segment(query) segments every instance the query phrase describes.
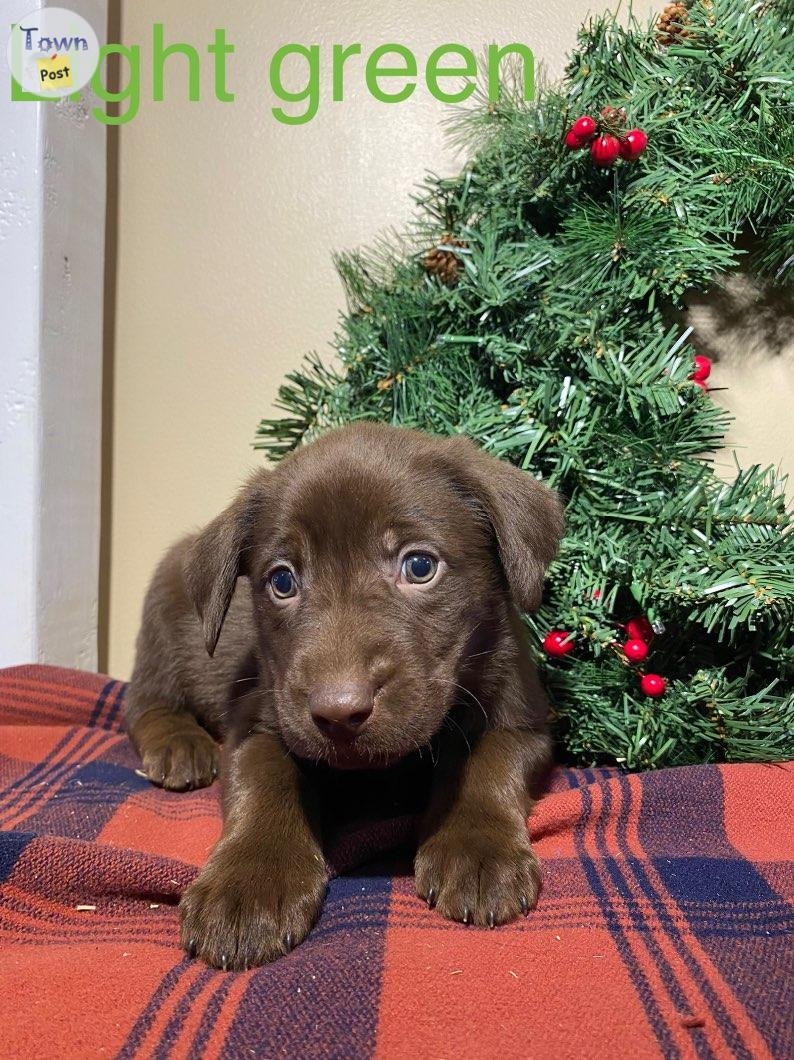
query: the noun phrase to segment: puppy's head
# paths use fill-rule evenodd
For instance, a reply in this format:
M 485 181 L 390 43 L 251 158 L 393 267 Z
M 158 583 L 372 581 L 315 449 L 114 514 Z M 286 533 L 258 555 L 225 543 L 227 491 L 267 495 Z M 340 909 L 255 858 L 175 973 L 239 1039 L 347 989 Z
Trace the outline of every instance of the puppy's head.
M 390 762 L 425 744 L 441 725 L 478 658 L 486 659 L 506 630 L 510 597 L 525 611 L 539 606 L 545 570 L 555 553 L 564 526 L 558 497 L 528 474 L 487 456 L 465 438 L 441 439 L 410 431 L 368 423 L 336 430 L 286 458 L 274 471 L 257 473 L 232 505 L 197 538 L 186 563 L 187 587 L 201 618 L 208 652 L 214 651 L 238 576 L 247 575 L 251 582 L 257 632 L 282 736 L 296 755 L 342 767 L 369 767 Z

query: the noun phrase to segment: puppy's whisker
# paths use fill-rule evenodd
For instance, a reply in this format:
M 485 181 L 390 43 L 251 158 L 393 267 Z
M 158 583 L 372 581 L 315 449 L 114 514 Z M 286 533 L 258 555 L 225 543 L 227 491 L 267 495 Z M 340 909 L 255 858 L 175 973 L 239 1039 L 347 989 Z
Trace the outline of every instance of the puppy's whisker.
M 470 697 L 479 708 L 482 713 L 486 723 L 490 720 L 488 714 L 479 698 L 469 689 L 455 681 L 455 687 L 459 688 L 460 690 Z
M 471 756 L 472 752 L 471 746 L 464 730 L 450 715 L 447 715 L 444 720 L 444 725 L 448 722 L 456 728 L 463 738 L 464 742 L 466 745 L 469 757 Z
M 491 721 L 488 714 L 480 700 L 470 689 L 456 681 L 451 679 L 437 678 L 437 682 L 444 685 L 449 688 L 456 688 L 471 698 L 481 711 L 486 722 Z
M 464 665 L 470 661 L 490 655 L 494 654 L 498 649 L 496 648 L 492 648 L 483 651 L 466 656 L 463 662 Z

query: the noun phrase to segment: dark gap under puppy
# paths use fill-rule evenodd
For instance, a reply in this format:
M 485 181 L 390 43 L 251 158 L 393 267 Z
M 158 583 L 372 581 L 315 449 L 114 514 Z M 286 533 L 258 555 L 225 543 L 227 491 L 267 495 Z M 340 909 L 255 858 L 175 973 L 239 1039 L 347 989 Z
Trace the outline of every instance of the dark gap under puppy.
M 351 804 L 369 813 L 388 812 L 397 802 L 420 812 L 415 867 L 417 893 L 446 918 L 492 927 L 527 913 L 537 900 L 541 876 L 525 825 L 534 788 L 550 760 L 546 698 L 529 658 L 518 608 L 531 612 L 540 602 L 545 571 L 556 552 L 564 524 L 559 497 L 527 473 L 489 457 L 464 437 L 442 438 L 374 424 L 360 424 L 333 431 L 251 478 L 228 509 L 201 531 L 176 544 L 158 567 L 147 596 L 126 712 L 127 728 L 152 782 L 176 791 L 206 785 L 216 776 L 222 740 L 223 832 L 205 867 L 181 899 L 183 946 L 216 967 L 239 969 L 276 959 L 304 939 L 318 916 L 328 884 L 322 838 Z

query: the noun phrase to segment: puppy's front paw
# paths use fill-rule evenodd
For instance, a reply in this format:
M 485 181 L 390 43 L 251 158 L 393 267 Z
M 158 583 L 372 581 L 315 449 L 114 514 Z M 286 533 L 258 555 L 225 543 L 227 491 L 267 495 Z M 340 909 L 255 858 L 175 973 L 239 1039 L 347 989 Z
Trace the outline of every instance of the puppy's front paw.
M 142 756 L 143 770 L 153 784 L 177 792 L 209 786 L 218 773 L 219 747 L 209 734 L 197 726 L 183 733 L 167 733 L 144 748 Z
M 317 919 L 325 896 L 327 878 L 323 859 L 311 848 L 304 851 L 265 849 L 260 852 L 239 851 L 231 844 L 220 844 L 197 879 L 184 894 L 180 903 L 182 945 L 189 955 L 201 957 L 210 965 L 227 970 L 242 970 L 272 961 L 288 952 L 304 939 Z
M 419 849 L 415 863 L 417 893 L 444 916 L 460 922 L 494 927 L 528 913 L 536 904 L 541 884 L 541 869 L 525 829 L 507 825 L 488 830 L 478 827 L 450 827 L 430 836 Z

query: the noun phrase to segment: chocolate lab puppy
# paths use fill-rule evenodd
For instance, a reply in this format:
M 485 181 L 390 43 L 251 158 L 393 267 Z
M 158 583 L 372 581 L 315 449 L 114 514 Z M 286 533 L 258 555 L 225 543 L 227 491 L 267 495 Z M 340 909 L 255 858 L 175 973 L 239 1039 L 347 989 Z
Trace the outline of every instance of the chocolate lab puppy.
M 276 959 L 306 937 L 320 911 L 328 882 L 321 835 L 330 793 L 358 770 L 385 785 L 419 755 L 430 765 L 415 862 L 416 892 L 448 919 L 493 927 L 528 911 L 537 901 L 541 872 L 525 827 L 534 784 L 550 760 L 546 699 L 526 649 L 519 609 L 531 611 L 540 604 L 545 570 L 555 555 L 564 525 L 558 497 L 529 474 L 486 455 L 464 437 L 442 439 L 370 423 L 338 429 L 285 458 L 273 471 L 257 471 L 222 515 L 169 551 L 157 570 L 147 596 L 125 722 L 152 782 L 175 791 L 211 784 L 219 765 L 218 739 L 223 741 L 223 833 L 201 874 L 181 899 L 183 946 L 216 967 L 240 969 Z

